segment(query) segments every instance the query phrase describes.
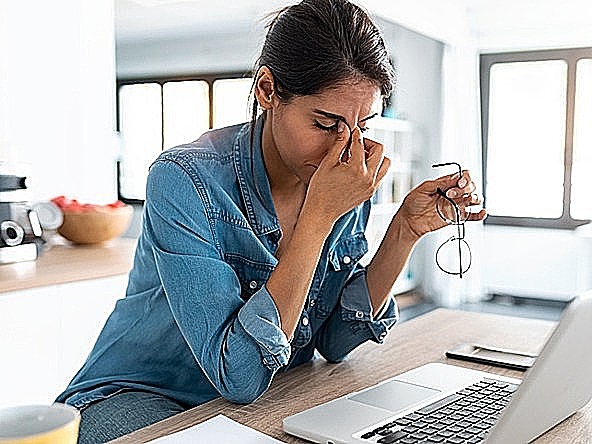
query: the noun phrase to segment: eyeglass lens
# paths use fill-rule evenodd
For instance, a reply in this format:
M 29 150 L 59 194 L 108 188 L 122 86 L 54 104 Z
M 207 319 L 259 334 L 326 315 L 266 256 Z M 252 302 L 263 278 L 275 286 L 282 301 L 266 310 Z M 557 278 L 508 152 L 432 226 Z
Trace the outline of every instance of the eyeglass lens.
M 438 213 L 443 220 L 450 224 L 454 225 L 465 222 L 468 220 L 470 213 L 464 208 L 462 208 L 455 204 L 454 202 L 443 196 L 440 196 L 436 203 Z
M 464 239 L 460 239 L 456 237 L 451 237 L 438 248 L 436 252 L 436 262 L 439 268 L 446 273 L 461 276 L 469 270 L 472 258 L 470 249 L 468 244 Z

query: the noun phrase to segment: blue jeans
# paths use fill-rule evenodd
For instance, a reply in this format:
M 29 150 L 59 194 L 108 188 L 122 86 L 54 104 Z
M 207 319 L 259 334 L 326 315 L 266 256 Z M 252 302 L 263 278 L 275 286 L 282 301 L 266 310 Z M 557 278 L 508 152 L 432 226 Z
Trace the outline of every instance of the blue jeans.
M 164 396 L 142 391 L 126 391 L 92 404 L 81 411 L 81 420 L 78 444 L 88 444 L 103 443 L 159 421 L 178 413 L 185 411 L 185 408 L 175 401 Z

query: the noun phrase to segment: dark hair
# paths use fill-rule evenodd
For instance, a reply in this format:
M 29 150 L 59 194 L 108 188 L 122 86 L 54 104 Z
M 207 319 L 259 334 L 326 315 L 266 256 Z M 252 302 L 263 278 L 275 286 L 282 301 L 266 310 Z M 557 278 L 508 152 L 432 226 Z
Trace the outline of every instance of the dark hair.
M 298 4 L 285 8 L 278 13 L 268 26 L 268 30 L 255 71 L 264 65 L 269 68 L 274 78 L 275 92 L 281 100 L 287 102 L 295 96 L 315 95 L 349 80 L 368 80 L 379 87 L 384 100 L 390 95 L 394 82 L 395 74 L 381 33 L 365 11 L 347 0 L 303 0 Z M 252 130 L 258 108 L 257 99 L 253 97 L 252 118 Z

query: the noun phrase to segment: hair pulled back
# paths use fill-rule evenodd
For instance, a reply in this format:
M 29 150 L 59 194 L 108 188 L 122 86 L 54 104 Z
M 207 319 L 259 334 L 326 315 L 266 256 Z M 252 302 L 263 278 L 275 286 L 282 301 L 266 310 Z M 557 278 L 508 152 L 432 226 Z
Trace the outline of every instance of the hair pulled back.
M 265 66 L 269 68 L 274 78 L 275 92 L 281 100 L 287 102 L 295 96 L 314 95 L 349 81 L 365 80 L 377 84 L 384 99 L 392 92 L 395 74 L 381 33 L 365 11 L 347 0 L 304 0 L 299 3 L 281 10 L 269 25 L 266 37 L 255 70 Z M 256 115 L 258 104 L 254 98 L 253 107 L 253 119 Z

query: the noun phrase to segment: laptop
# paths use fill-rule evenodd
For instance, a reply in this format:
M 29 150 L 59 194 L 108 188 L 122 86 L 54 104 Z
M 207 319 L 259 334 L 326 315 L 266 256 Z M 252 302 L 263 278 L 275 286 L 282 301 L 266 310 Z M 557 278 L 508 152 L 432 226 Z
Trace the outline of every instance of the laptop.
M 430 363 L 406 372 L 361 391 L 352 393 L 285 418 L 282 426 L 286 433 L 317 443 L 352 443 L 405 444 L 422 442 L 507 444 L 530 442 L 586 405 L 592 397 L 592 290 L 575 298 L 565 309 L 558 324 L 544 346 L 534 364 L 521 380 L 442 363 Z

